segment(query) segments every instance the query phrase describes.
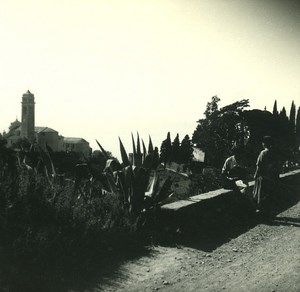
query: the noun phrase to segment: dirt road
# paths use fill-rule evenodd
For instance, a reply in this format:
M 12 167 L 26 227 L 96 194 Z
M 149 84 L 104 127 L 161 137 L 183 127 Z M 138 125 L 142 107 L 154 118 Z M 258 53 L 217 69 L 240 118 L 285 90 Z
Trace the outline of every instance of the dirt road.
M 246 232 L 219 245 L 211 249 L 185 245 L 170 247 L 151 247 L 150 255 L 123 264 L 114 276 L 106 279 L 105 284 L 101 284 L 93 291 L 214 291 L 253 291 L 300 292 L 300 202 L 289 209 L 281 213 L 271 222 L 257 224 Z

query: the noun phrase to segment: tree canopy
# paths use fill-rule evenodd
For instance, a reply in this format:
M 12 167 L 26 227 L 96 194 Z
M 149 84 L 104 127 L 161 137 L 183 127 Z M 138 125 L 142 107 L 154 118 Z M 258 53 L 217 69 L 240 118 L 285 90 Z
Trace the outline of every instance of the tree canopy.
M 218 104 L 220 100 L 217 96 L 212 96 L 211 102 L 207 103 L 206 111 L 204 112 L 205 118 L 199 120 L 196 129 L 193 134 L 192 141 L 198 145 L 205 153 L 207 163 L 214 166 L 219 167 L 223 164 L 224 158 L 228 156 L 233 146 L 243 144 L 247 136 L 247 131 L 245 127 L 242 113 L 244 109 L 249 106 L 249 100 L 245 99 L 236 102 L 219 109 Z

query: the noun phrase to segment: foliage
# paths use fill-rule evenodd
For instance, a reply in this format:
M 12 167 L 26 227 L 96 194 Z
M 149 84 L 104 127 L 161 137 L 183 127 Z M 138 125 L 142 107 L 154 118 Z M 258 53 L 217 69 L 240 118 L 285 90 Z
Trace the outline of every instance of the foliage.
M 273 115 L 276 116 L 278 115 L 277 102 L 277 100 L 275 100 L 273 108 Z
M 68 270 L 77 267 L 81 270 L 94 255 L 91 250 L 98 254 L 110 247 L 120 246 L 118 239 L 123 237 L 128 239 L 134 234 L 135 222 L 131 220 L 128 211 L 117 197 L 104 191 L 101 184 L 95 180 L 66 179 L 57 174 L 52 166 L 51 156 L 41 150 L 33 153 L 21 152 L 16 153 L 9 149 L 1 149 L 0 154 L 6 151 L 10 151 L 9 159 L 4 160 L 1 154 L 0 158 L 1 169 L 0 174 L 0 228 L 1 236 L 0 240 L 2 269 L 1 274 L 2 287 L 7 287 L 13 291 L 17 289 L 16 285 L 34 285 L 34 287 L 22 287 L 22 291 L 33 291 L 33 289 L 44 291 L 43 286 L 39 287 L 37 282 L 43 285 L 44 280 L 49 275 L 51 267 L 58 267 L 55 282 L 60 282 L 59 267 L 69 262 Z M 27 278 L 29 272 L 32 278 L 30 284 Z M 83 254 L 90 254 L 87 258 L 80 257 Z M 28 156 L 33 157 L 37 159 L 30 159 L 30 166 Z
M 138 218 L 142 212 L 147 212 L 159 204 L 170 195 L 169 189 L 171 184 L 170 180 L 166 179 L 160 186 L 159 181 L 159 176 L 156 169 L 159 164 L 158 150 L 153 148 L 151 137 L 149 140 L 148 152 L 145 151 L 145 147 L 143 147 L 144 153 L 141 153 L 140 147 L 139 136 L 137 136 L 137 146 L 135 146 L 135 141 L 132 134 L 133 154 L 132 164 L 120 138 L 119 139 L 122 162 L 121 164 L 115 160 L 108 159 L 106 163 L 106 167 L 104 171 L 105 178 L 108 183 L 107 191 L 114 194 L 123 201 L 129 212 L 133 217 Z M 99 148 L 103 151 L 103 148 L 98 141 Z
M 166 167 L 167 162 L 171 161 L 172 153 L 172 146 L 171 141 L 170 132 L 168 132 L 167 137 L 162 143 L 161 146 L 160 152 L 160 156 L 161 162 L 163 162 Z
M 193 152 L 193 149 L 191 141 L 188 135 L 185 135 L 184 139 L 183 139 L 180 144 L 179 138 L 179 134 L 178 133 L 171 144 L 171 141 L 170 132 L 168 132 L 167 137 L 162 143 L 161 145 L 161 149 L 160 160 L 164 163 L 165 167 L 167 163 L 174 162 L 181 164 L 189 165 L 191 161 Z
M 181 142 L 180 149 L 180 153 L 179 162 L 182 163 L 188 164 L 191 162 L 193 155 L 193 149 L 191 141 L 189 135 L 185 135 L 185 136 Z
M 222 177 L 219 171 L 215 173 L 200 173 L 194 174 L 189 178 L 191 178 L 191 182 L 188 193 L 189 193 L 189 196 L 197 195 L 221 188 L 223 187 Z
M 296 126 L 296 144 L 297 142 L 296 148 L 299 149 L 300 149 L 300 108 L 299 106 L 297 111 Z
M 233 145 L 239 144 L 239 145 L 244 143 L 247 136 L 247 128 L 245 127 L 243 113 L 244 108 L 249 106 L 249 100 L 242 100 L 219 109 L 218 107 L 219 97 L 213 96 L 211 102 L 208 103 L 205 113 L 205 118 L 198 121 L 197 127 L 193 134 L 192 141 L 198 145 L 205 153 L 206 157 L 206 162 L 210 165 L 220 168 L 224 161 L 224 157 L 228 156 Z
M 173 161 L 179 163 L 180 159 L 180 149 L 179 134 L 177 134 L 172 144 L 171 151 L 171 161 Z
M 197 128 L 194 132 L 192 140 L 206 153 L 206 163 L 215 167 L 220 168 L 226 158 L 231 154 L 231 150 L 234 145 L 240 145 L 244 146 L 245 154 L 249 166 L 253 167 L 257 158 L 258 153 L 263 149 L 261 143 L 263 136 L 269 135 L 274 138 L 276 150 L 282 161 L 293 159 L 298 148 L 297 139 L 297 125 L 295 105 L 292 101 L 290 116 L 288 119 L 284 106 L 278 115 L 277 102 L 275 101 L 273 109 L 273 114 L 265 110 L 245 110 L 248 105 L 248 100 L 242 100 L 219 109 L 218 104 L 220 100 L 216 97 L 213 97 L 211 102 L 207 104 L 207 108 L 205 112 L 205 118 L 199 120 Z
M 296 115 L 296 107 L 294 103 L 294 101 L 292 101 L 290 112 L 289 120 L 291 125 L 291 131 L 293 132 L 295 131 Z

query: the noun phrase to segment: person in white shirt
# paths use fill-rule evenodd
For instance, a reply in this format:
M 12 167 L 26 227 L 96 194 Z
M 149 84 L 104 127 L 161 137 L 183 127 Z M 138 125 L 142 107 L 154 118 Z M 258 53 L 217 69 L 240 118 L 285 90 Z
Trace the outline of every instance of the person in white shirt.
M 233 155 L 226 159 L 222 169 L 222 174 L 224 178 L 224 188 L 227 188 L 237 190 L 241 192 L 245 192 L 244 191 L 248 185 L 247 178 L 247 174 L 246 167 L 243 161 L 243 148 L 238 146 L 235 146 L 232 150 Z

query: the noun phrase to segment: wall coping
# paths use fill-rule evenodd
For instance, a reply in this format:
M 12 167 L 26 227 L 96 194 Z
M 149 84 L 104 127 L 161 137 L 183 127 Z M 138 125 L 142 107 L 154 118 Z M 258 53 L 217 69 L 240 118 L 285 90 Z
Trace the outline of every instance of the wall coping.
M 227 195 L 233 192 L 231 189 L 226 189 L 222 188 L 220 189 L 214 190 L 209 192 L 200 194 L 184 199 L 180 200 L 167 204 L 161 206 L 161 210 L 177 211 L 183 208 L 199 203 L 199 202 L 208 200 L 221 196 Z M 290 171 L 286 173 L 280 174 L 280 179 L 295 175 L 300 174 L 300 169 Z M 249 181 L 249 186 L 250 188 L 254 186 L 254 181 Z

